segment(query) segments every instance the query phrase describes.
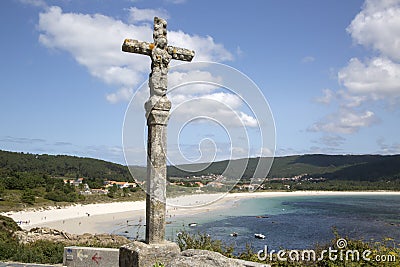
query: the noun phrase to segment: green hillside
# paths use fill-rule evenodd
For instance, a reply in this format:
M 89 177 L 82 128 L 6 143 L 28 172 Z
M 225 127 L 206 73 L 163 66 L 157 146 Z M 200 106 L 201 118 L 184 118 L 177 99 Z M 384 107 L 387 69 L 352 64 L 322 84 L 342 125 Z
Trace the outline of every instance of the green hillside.
M 99 195 L 100 194 L 85 195 L 79 193 L 84 190 L 84 184 L 88 184 L 91 189 L 97 189 L 103 187 L 105 179 L 124 181 L 134 181 L 126 166 L 95 159 L 74 157 L 75 156 L 53 155 L 37 155 L 35 154 L 0 151 L 0 211 L 24 208 L 28 206 L 39 206 L 54 205 L 55 202 L 60 203 L 88 203 L 110 201 L 121 199 L 125 201 L 142 198 L 143 194 L 136 187 L 131 190 L 124 190 L 116 188 L 112 188 L 107 194 Z M 84 178 L 84 183 L 79 186 L 75 186 L 65 185 L 63 179 L 73 179 L 78 178 Z
M 390 155 L 386 156 L 378 155 L 329 155 L 313 154 L 309 155 L 279 157 L 275 158 L 268 176 L 270 178 L 292 177 L 298 175 L 306 174 L 310 177 L 322 177 L 330 179 L 345 180 L 363 180 L 367 181 L 390 180 L 400 179 L 400 155 Z M 228 164 L 228 161 L 222 161 L 209 164 L 196 164 L 177 166 L 168 166 L 168 177 L 174 177 L 197 176 L 211 174 L 222 174 Z M 260 159 L 258 158 L 250 158 L 242 179 L 248 179 L 253 177 L 255 167 Z M 237 163 L 243 160 L 233 160 L 231 164 Z M 192 172 L 186 170 L 202 170 Z M 202 169 L 205 166 L 209 167 Z
M 82 158 L 73 156 L 57 155 L 40 155 L 25 153 L 21 153 L 2 151 L 0 149 L 0 172 L 26 172 L 44 174 L 54 177 L 72 177 L 70 178 L 82 177 L 94 179 L 99 178 L 104 178 L 124 181 L 128 180 L 132 180 L 127 167 L 117 164 L 101 160 L 89 158 Z
M 268 178 L 279 177 L 291 177 L 302 174 L 307 174 L 313 177 L 324 177 L 329 179 L 346 180 L 362 180 L 373 181 L 385 179 L 391 180 L 400 179 L 400 155 L 333 155 L 312 154 L 281 157 L 275 157 Z M 25 153 L 8 152 L 0 150 L 0 177 L 10 173 L 30 173 L 41 174 L 53 177 L 84 177 L 90 180 L 99 179 L 111 179 L 125 181 L 132 181 L 131 174 L 126 166 L 96 159 L 61 155 L 40 155 Z M 221 174 L 230 166 L 228 174 L 237 175 L 242 173 L 242 166 L 246 166 L 242 179 L 248 179 L 254 176 L 254 171 L 261 158 L 252 158 L 227 161 L 220 161 L 212 163 L 193 164 L 173 166 L 168 166 L 168 177 L 175 177 L 198 176 L 212 174 Z M 129 166 L 135 177 L 145 178 L 146 172 L 146 167 Z M 271 161 L 268 157 L 260 160 Z

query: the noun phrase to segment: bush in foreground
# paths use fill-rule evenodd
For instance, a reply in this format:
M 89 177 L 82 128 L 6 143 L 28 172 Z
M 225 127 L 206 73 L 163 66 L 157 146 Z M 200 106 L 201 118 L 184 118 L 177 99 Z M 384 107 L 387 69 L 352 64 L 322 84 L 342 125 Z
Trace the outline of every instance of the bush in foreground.
M 191 234 L 185 231 L 179 234 L 177 242 L 181 250 L 190 249 L 203 249 L 218 252 L 228 257 L 238 258 L 243 260 L 270 264 L 272 266 L 324 266 L 335 267 L 378 266 L 386 266 L 391 267 L 400 266 L 400 249 L 394 240 L 390 238 L 386 238 L 381 242 L 376 242 L 372 243 L 348 238 L 341 238 L 335 229 L 333 231 L 335 237 L 330 243 L 323 246 L 316 246 L 313 250 L 315 253 L 315 259 L 311 257 L 308 250 L 285 250 L 282 256 L 287 261 L 279 260 L 276 251 L 271 257 L 269 254 L 261 261 L 256 252 L 250 244 L 246 244 L 246 248 L 233 256 L 233 247 L 225 244 L 220 240 L 214 240 L 208 235 L 204 233 Z M 338 247 L 339 241 L 347 242 L 344 247 Z M 329 251 L 332 251 L 331 258 L 329 256 Z M 363 258 L 363 252 L 366 257 Z

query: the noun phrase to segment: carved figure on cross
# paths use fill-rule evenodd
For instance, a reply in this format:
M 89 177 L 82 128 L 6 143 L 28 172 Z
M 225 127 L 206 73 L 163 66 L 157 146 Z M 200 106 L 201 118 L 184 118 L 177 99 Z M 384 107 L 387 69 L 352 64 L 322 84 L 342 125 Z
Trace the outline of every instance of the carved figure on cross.
M 171 59 L 174 59 L 184 61 L 190 61 L 193 59 L 195 52 L 191 50 L 172 46 L 168 46 L 167 37 L 167 29 L 166 31 L 167 22 L 161 18 L 155 17 L 154 20 L 153 43 L 152 43 L 130 39 L 126 39 L 123 44 L 122 49 L 125 52 L 141 54 L 150 56 L 152 61 L 151 69 L 151 73 L 149 78 L 150 96 L 156 95 L 159 96 L 163 96 L 166 94 L 167 86 L 167 80 L 168 66 Z

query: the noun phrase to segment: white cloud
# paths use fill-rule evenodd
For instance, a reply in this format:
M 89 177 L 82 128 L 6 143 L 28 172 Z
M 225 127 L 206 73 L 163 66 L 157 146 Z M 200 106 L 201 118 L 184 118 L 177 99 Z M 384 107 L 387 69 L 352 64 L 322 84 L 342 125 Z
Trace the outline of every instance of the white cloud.
M 180 95 L 180 99 L 175 97 L 171 99 L 173 104 L 174 109 L 171 112 L 173 117 L 181 121 L 187 121 L 200 117 L 205 118 L 197 121 L 201 122 L 207 122 L 208 118 L 221 124 L 226 127 L 258 127 L 258 121 L 252 116 L 240 111 L 240 109 L 243 104 L 242 100 L 237 96 L 233 94 L 224 92 L 213 92 L 215 93 L 206 94 L 202 96 L 186 96 Z
M 251 127 L 255 127 L 259 126 L 258 121 L 253 117 L 241 111 L 240 110 L 239 115 L 240 121 L 242 122 L 244 126 Z
M 278 147 L 276 151 L 275 152 L 275 156 L 285 156 L 296 155 L 303 154 L 306 152 L 298 150 L 293 148 L 283 147 Z
M 315 61 L 315 58 L 312 56 L 307 56 L 303 58 L 302 59 L 302 63 L 310 63 Z
M 9 136 L 5 136 L 1 138 L 0 137 L 0 142 L 8 143 L 23 144 L 30 144 L 45 143 L 46 141 L 47 140 L 36 138 L 16 137 L 10 136 Z
M 387 144 L 384 138 L 379 138 L 377 141 L 378 147 L 379 145 L 379 149 L 378 153 L 381 154 L 399 154 L 400 152 L 400 143 L 397 143 Z
M 59 7 L 53 6 L 40 13 L 38 27 L 40 32 L 39 42 L 49 48 L 68 52 L 80 64 L 87 68 L 90 74 L 113 87 L 119 88 L 116 92 L 109 94 L 106 98 L 112 103 L 129 100 L 133 92 L 147 76 L 150 70 L 150 57 L 129 54 L 121 52 L 121 46 L 124 38 L 134 38 L 140 40 L 152 41 L 152 25 L 144 25 L 126 24 L 119 20 L 100 14 L 93 15 L 76 13 L 66 13 Z M 232 59 L 231 53 L 225 49 L 223 45 L 216 43 L 211 36 L 202 37 L 197 35 L 190 35 L 180 31 L 169 31 L 169 38 L 170 44 L 195 50 L 196 54 L 195 60 L 223 61 Z M 136 8 L 134 12 L 136 21 L 149 19 L 149 16 L 160 11 L 147 9 L 141 11 Z
M 361 106 L 368 98 L 367 96 L 363 95 L 353 95 L 351 94 L 347 91 L 343 90 L 339 90 L 336 94 L 337 97 L 340 102 L 341 102 L 341 106 L 349 108 L 353 108 Z
M 52 7 L 40 14 L 38 27 L 40 31 L 39 41 L 48 48 L 57 49 L 69 52 L 75 59 L 80 64 L 87 68 L 90 74 L 108 84 L 122 88 L 132 88 L 140 82 L 141 78 L 140 72 L 144 72 L 148 69 L 149 59 L 145 59 L 139 60 L 136 58 L 121 52 L 122 41 L 128 36 L 132 34 L 140 38 L 146 38 L 151 35 L 151 29 L 141 26 L 127 25 L 121 22 L 100 14 L 90 15 L 70 13 L 65 13 L 58 7 Z M 110 95 L 109 99 L 117 99 Z
M 400 97 L 400 64 L 397 64 L 388 59 L 378 57 L 367 61 L 364 63 L 356 58 L 352 58 L 347 66 L 339 71 L 338 76 L 339 81 L 348 89 L 350 94 L 367 95 L 374 99 L 379 99 L 387 97 Z
M 242 56 L 244 53 L 240 46 L 237 46 L 236 49 L 236 55 L 238 56 Z
M 121 101 L 129 101 L 131 98 L 133 94 L 133 89 L 129 88 L 120 88 L 116 93 L 112 93 L 107 95 L 106 98 L 109 102 L 113 104 L 117 103 Z
M 383 55 L 384 55 L 398 61 L 400 60 L 400 0 L 366 0 L 362 10 L 353 20 L 347 29 L 347 30 L 351 35 L 354 41 L 361 45 L 368 47 L 371 47 Z
M 230 150 L 231 150 L 232 158 L 248 158 L 249 156 L 249 150 L 245 148 L 241 147 L 231 147 Z
M 321 97 L 315 98 L 315 101 L 319 103 L 326 104 L 330 104 L 332 100 L 333 100 L 335 96 L 333 91 L 329 89 L 323 89 L 323 96 Z
M 186 2 L 186 0 L 164 0 L 165 2 L 175 4 L 182 4 Z
M 195 56 L 193 61 L 226 61 L 233 60 L 233 56 L 230 52 L 226 50 L 222 44 L 217 44 L 211 36 L 202 37 L 197 35 L 190 35 L 185 33 L 181 31 L 168 31 L 169 45 L 191 49 L 195 51 Z
M 349 108 L 353 108 L 358 107 L 368 99 L 367 96 L 361 95 L 353 95 L 348 92 L 349 91 L 343 90 L 333 91 L 329 89 L 323 89 L 323 96 L 315 98 L 316 103 L 326 104 L 326 105 L 330 104 L 335 101 L 339 102 L 341 107 Z
M 83 148 L 81 148 L 84 152 L 80 151 L 71 154 L 79 155 L 84 157 L 88 157 L 107 160 L 113 162 L 121 164 L 125 164 L 125 162 L 123 156 L 123 150 L 121 146 L 116 146 L 96 145 L 90 145 L 92 146 L 87 146 Z
M 257 157 L 273 157 L 274 155 L 274 149 L 272 148 L 273 149 L 266 147 L 264 147 L 260 149 L 260 153 L 255 153 L 254 156 Z
M 279 156 L 301 155 L 303 154 L 342 154 L 345 152 L 341 149 L 336 147 L 327 147 L 311 146 L 310 148 L 305 150 L 301 150 L 290 148 L 279 148 L 274 155 Z
M 166 10 L 160 9 L 154 10 L 156 9 L 141 9 L 134 7 L 128 8 L 129 12 L 129 22 L 133 23 L 138 22 L 144 21 L 148 21 L 152 22 L 155 16 L 156 17 L 160 17 L 164 19 L 168 19 L 170 17 L 169 16 Z
M 218 92 L 211 94 L 205 95 L 200 99 L 209 99 L 226 106 L 232 109 L 233 110 L 237 110 L 235 109 L 239 108 L 242 103 L 241 99 L 236 95 L 228 93 L 222 92 Z
M 316 142 L 327 146 L 330 147 L 337 147 L 341 145 L 345 142 L 346 139 L 341 136 L 333 134 L 328 134 L 330 135 L 325 135 L 323 136 L 318 140 Z
M 168 74 L 168 85 L 169 91 L 168 91 L 172 98 L 182 94 L 186 95 L 190 95 L 201 94 L 209 93 L 215 90 L 218 86 L 212 84 L 222 84 L 222 77 L 215 76 L 211 73 L 207 71 L 194 70 L 192 71 L 183 72 L 179 71 L 173 71 Z M 180 86 L 175 89 L 173 88 L 176 86 Z
M 43 0 L 20 0 L 18 1 L 24 4 L 30 5 L 35 7 L 46 8 L 47 6 L 46 2 Z
M 254 117 L 240 110 L 245 105 L 241 97 L 225 89 L 221 88 L 220 84 L 223 84 L 223 78 L 219 76 L 215 76 L 211 73 L 207 71 L 191 70 L 187 72 L 173 71 L 168 76 L 169 88 L 168 95 L 174 107 L 174 116 L 178 117 L 182 122 L 199 116 L 210 117 L 226 126 L 244 127 L 258 127 L 258 122 Z M 175 88 L 173 87 L 182 84 L 187 84 Z M 207 120 L 199 120 L 204 123 Z
M 358 111 L 346 108 L 341 108 L 338 112 L 330 114 L 318 122 L 314 123 L 308 130 L 310 131 L 321 132 L 333 133 L 344 134 L 351 134 L 359 131 L 360 128 L 370 126 L 378 121 L 373 112 L 368 110 L 366 111 Z
M 322 97 L 316 99 L 316 101 L 325 104 L 330 103 L 334 100 L 338 101 L 338 106 L 339 110 L 327 116 L 322 120 L 313 125 L 309 130 L 336 133 L 356 133 L 360 128 L 370 126 L 378 120 L 372 110 L 374 101 L 381 100 L 393 105 L 400 103 L 400 0 L 382 0 L 378 1 L 370 0 L 366 0 L 361 11 L 353 20 L 346 30 L 357 44 L 373 49 L 375 53 L 374 56 L 364 59 L 352 58 L 345 67 L 339 70 L 337 77 L 339 82 L 345 88 L 334 92 L 330 90 L 324 89 Z M 368 108 L 362 108 L 368 103 Z
M 353 58 L 349 61 L 348 65 L 340 70 L 338 74 L 338 81 L 345 86 L 351 95 L 365 96 L 364 100 L 370 99 L 374 100 L 383 99 L 393 102 L 393 98 L 398 98 L 400 95 L 400 32 L 400 0 L 382 0 L 380 1 L 366 0 L 362 10 L 353 20 L 347 29 L 355 42 L 366 47 L 370 47 L 376 51 L 379 55 L 369 59 L 361 60 L 357 58 Z

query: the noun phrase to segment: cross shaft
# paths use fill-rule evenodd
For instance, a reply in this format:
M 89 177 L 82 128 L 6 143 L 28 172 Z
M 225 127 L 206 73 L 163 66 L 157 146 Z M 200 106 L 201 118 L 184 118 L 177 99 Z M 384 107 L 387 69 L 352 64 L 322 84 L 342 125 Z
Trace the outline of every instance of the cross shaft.
M 168 66 L 171 59 L 186 61 L 191 61 L 194 56 L 194 51 L 187 49 L 167 45 L 167 32 L 166 28 L 167 24 L 165 20 L 155 16 L 154 21 L 153 43 L 146 42 L 130 39 L 125 39 L 122 46 L 122 51 L 150 56 L 152 61 L 149 79 L 150 97 L 145 105 L 148 129 L 147 150 L 146 208 L 146 244 L 159 244 L 165 242 L 165 236 L 166 194 L 166 134 L 171 104 L 166 95 Z

